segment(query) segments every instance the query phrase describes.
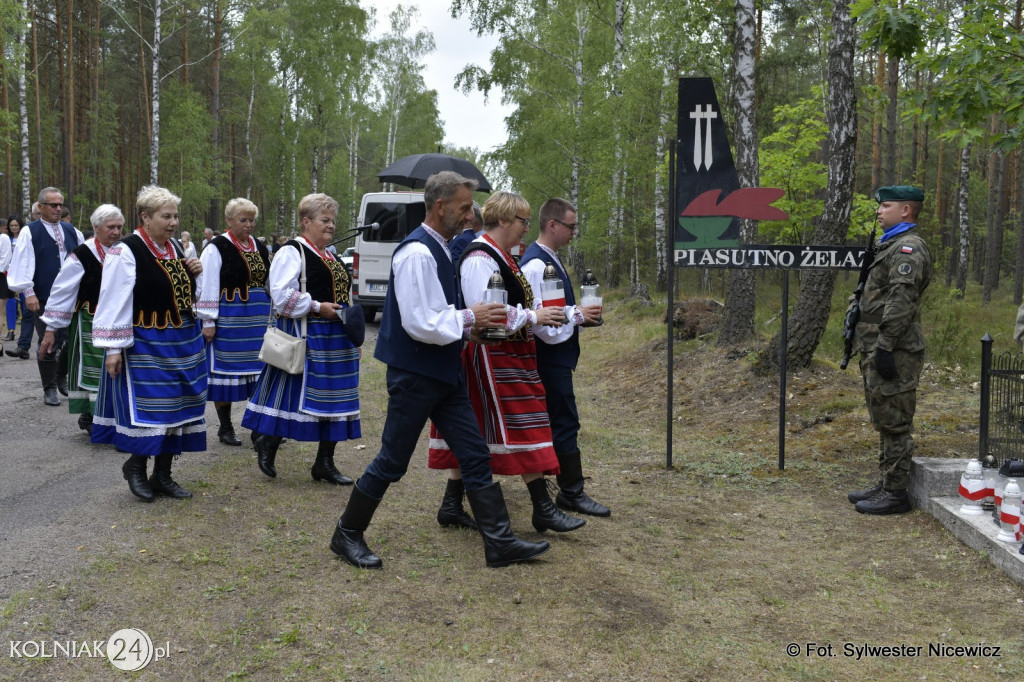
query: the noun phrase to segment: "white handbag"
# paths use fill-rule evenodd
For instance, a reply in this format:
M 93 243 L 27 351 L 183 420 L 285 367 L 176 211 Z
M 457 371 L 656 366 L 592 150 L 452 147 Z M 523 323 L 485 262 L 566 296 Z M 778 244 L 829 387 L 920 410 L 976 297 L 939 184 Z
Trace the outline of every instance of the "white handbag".
M 272 302 L 270 315 L 268 319 L 268 325 L 259 354 L 260 361 L 294 375 L 301 374 L 304 370 L 306 350 L 307 321 L 306 316 L 302 317 L 300 323 L 301 334 L 298 338 L 279 329 L 274 326 L 274 311 Z M 305 294 L 306 278 L 306 262 L 304 249 L 300 244 L 299 249 L 302 259 L 302 269 L 300 277 L 300 291 Z

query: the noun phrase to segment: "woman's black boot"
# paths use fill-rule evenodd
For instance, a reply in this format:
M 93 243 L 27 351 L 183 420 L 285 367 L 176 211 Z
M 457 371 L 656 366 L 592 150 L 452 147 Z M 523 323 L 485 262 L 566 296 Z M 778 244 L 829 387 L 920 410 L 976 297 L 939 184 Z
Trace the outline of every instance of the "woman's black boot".
M 264 474 L 272 478 L 276 477 L 275 460 L 278 448 L 282 440 L 282 437 L 260 434 L 255 440 L 254 447 L 257 454 L 257 460 L 259 468 Z
M 216 406 L 216 410 L 220 423 L 217 435 L 220 442 L 232 446 L 240 446 L 241 442 L 236 435 L 231 422 L 231 403 L 225 403 Z
M 462 479 L 448 479 L 445 493 L 440 507 L 437 513 L 437 521 L 443 527 L 455 527 L 478 530 L 477 525 L 471 516 L 467 514 L 463 506 L 464 488 Z
M 128 483 L 131 492 L 145 502 L 153 502 L 155 498 L 155 494 L 149 483 L 146 470 L 148 457 L 137 455 L 130 455 L 123 465 L 122 470 L 124 477 Z
M 316 481 L 324 480 L 335 485 L 352 485 L 353 479 L 343 475 L 338 471 L 334 463 L 334 453 L 337 443 L 333 441 L 320 441 L 315 461 L 311 469 L 312 478 Z
M 489 567 L 501 567 L 534 559 L 549 550 L 550 546 L 546 541 L 533 543 L 521 540 L 512 533 L 507 509 L 499 482 L 495 482 L 487 487 L 471 491 L 467 489 L 466 494 L 485 547 L 485 559 Z
M 361 490 L 356 484 L 353 488 L 346 508 L 339 520 L 330 543 L 330 550 L 352 565 L 359 568 L 378 569 L 382 567 L 382 560 L 372 552 L 365 542 L 363 535 L 381 500 L 372 498 Z
M 171 469 L 173 454 L 165 453 L 156 457 L 153 474 L 149 480 L 150 485 L 154 493 L 171 497 L 178 499 L 187 499 L 192 497 L 192 493 L 184 489 L 171 478 Z
M 542 477 L 534 480 L 527 484 L 533 506 L 532 524 L 539 533 L 549 529 L 558 532 L 568 532 L 579 528 L 586 524 L 585 520 L 570 516 L 558 509 L 550 498 L 547 488 L 547 480 Z

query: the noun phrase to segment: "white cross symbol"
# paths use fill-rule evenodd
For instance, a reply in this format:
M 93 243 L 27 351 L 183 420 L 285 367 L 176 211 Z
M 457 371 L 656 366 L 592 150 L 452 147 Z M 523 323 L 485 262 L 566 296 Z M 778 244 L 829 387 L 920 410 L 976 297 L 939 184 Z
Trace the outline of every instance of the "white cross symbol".
M 711 119 L 718 118 L 718 113 L 712 110 L 712 104 L 704 105 L 704 111 L 699 103 L 689 115 L 695 122 L 695 136 L 693 160 L 695 168 L 699 171 L 702 165 L 709 171 L 712 163 Z M 701 121 L 705 119 L 707 120 L 707 128 L 702 151 L 702 128 Z

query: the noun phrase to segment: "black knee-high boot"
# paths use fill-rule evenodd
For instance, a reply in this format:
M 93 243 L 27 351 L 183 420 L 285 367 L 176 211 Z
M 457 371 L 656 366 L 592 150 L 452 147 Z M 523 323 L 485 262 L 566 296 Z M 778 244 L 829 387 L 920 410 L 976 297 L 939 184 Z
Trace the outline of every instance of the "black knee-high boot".
M 231 421 L 231 403 L 224 403 L 226 404 L 216 406 L 216 410 L 220 424 L 217 435 L 220 442 L 232 446 L 240 446 L 241 442 L 238 438 L 233 428 Z
M 556 476 L 560 490 L 556 497 L 556 504 L 563 509 L 584 514 L 601 517 L 608 517 L 611 513 L 609 508 L 595 501 L 584 492 L 584 481 L 580 451 L 558 455 L 560 473 Z
M 154 493 L 171 497 L 178 499 L 186 499 L 191 497 L 192 493 L 184 489 L 171 478 L 171 470 L 173 455 L 169 453 L 165 453 L 156 457 L 153 474 L 149 480 L 150 485 Z
M 487 487 L 465 492 L 484 543 L 486 563 L 490 567 L 503 567 L 513 563 L 525 562 L 536 558 L 546 552 L 551 546 L 545 541 L 534 543 L 521 540 L 512 533 L 507 509 L 499 482 L 495 482 Z
M 280 437 L 261 434 L 254 439 L 254 448 L 257 454 L 257 460 L 259 469 L 266 475 L 272 478 L 276 477 L 275 460 L 278 448 L 283 439 Z
M 461 479 L 448 479 L 445 493 L 440 507 L 437 513 L 437 521 L 443 527 L 456 527 L 477 530 L 477 524 L 466 512 L 463 506 L 464 486 Z
M 338 522 L 330 544 L 330 550 L 350 564 L 359 568 L 378 569 L 382 567 L 382 560 L 370 550 L 365 541 L 363 535 L 380 502 L 363 492 L 356 483 L 353 489 L 344 512 Z
M 316 459 L 311 469 L 311 476 L 315 481 L 319 481 L 323 480 L 334 485 L 352 485 L 353 479 L 343 475 L 337 470 L 334 461 L 334 454 L 337 443 L 333 441 L 320 441 L 318 447 Z
M 585 525 L 586 521 L 568 515 L 558 509 L 552 501 L 547 490 L 547 481 L 543 477 L 535 479 L 527 484 L 533 506 L 532 524 L 539 533 L 549 529 L 558 532 L 568 532 L 579 528 Z
M 153 502 L 155 498 L 154 492 L 149 483 L 146 470 L 148 457 L 137 455 L 131 455 L 124 463 L 122 467 L 122 471 L 132 493 L 145 502 Z

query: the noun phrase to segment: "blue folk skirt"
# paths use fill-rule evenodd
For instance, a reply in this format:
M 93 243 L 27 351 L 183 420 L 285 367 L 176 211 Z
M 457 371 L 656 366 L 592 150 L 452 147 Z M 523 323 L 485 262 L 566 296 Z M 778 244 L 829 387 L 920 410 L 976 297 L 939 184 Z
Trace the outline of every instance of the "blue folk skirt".
M 136 326 L 134 330 L 134 345 L 124 351 L 123 371 L 113 380 L 105 370 L 101 377 L 91 437 L 93 443 L 112 444 L 132 454 L 150 456 L 165 454 L 179 454 L 184 451 L 204 451 L 206 447 L 205 412 L 208 380 L 205 344 L 197 321 L 188 316 L 181 328 L 149 329 Z
M 207 346 L 209 379 L 208 401 L 223 402 L 234 402 L 248 400 L 251 396 L 264 364 L 258 358 L 270 311 L 270 298 L 263 287 L 251 287 L 246 301 L 238 297 L 231 301 L 222 293 L 219 308 L 216 333 L 212 342 Z
M 292 375 L 268 365 L 263 368 L 242 420 L 242 426 L 258 433 L 302 441 L 342 441 L 361 437 L 358 394 L 359 372 L 359 350 L 348 340 L 341 322 L 309 317 L 307 327 L 307 348 L 304 372 L 299 375 Z M 294 336 L 299 336 L 299 320 L 279 318 L 277 327 Z

